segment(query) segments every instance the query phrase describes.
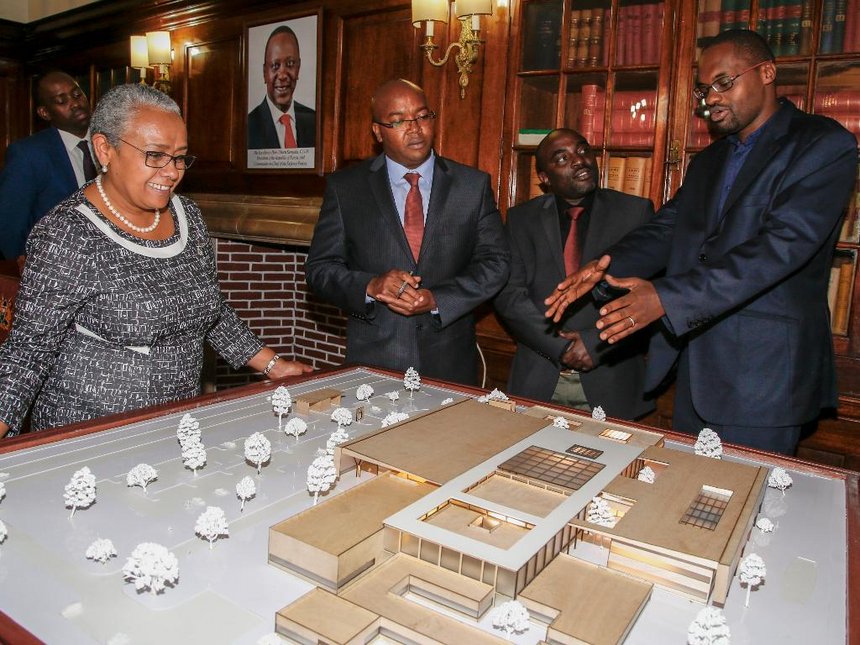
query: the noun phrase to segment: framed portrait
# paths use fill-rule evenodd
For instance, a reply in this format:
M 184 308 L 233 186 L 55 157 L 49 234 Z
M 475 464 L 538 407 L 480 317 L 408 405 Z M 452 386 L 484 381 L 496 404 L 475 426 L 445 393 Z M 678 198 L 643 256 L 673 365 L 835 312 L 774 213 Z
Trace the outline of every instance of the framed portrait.
M 319 104 L 319 12 L 270 23 L 248 26 L 246 38 L 247 81 L 246 128 L 247 170 L 304 170 L 317 168 L 319 130 L 318 110 Z

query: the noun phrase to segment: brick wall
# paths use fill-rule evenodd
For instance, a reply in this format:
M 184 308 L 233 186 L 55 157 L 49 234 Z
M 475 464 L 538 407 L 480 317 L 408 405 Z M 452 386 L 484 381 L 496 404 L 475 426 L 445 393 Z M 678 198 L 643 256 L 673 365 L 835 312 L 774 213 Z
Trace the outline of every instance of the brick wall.
M 320 302 L 309 293 L 303 268 L 307 253 L 303 247 L 255 245 L 235 241 L 215 240 L 219 278 L 224 295 L 240 316 L 266 343 L 286 358 L 305 361 L 317 367 L 337 365 L 343 362 L 345 350 L 345 318 L 337 308 Z M 259 380 L 259 375 L 246 368 L 237 372 L 219 357 L 208 368 L 218 390 Z

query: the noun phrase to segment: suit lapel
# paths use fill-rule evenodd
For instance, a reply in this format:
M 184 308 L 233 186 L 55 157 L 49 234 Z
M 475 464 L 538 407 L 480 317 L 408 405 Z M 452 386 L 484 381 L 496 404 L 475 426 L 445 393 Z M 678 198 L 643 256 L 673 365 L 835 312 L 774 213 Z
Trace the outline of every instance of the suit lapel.
M 412 254 L 394 203 L 384 155 L 379 155 L 370 166 L 369 183 L 384 227 L 391 231 L 406 256 L 411 259 Z
M 442 158 L 436 154 L 433 175 L 433 180 L 424 233 L 419 258 L 423 258 L 427 252 L 431 251 L 436 233 L 445 223 L 446 215 L 457 213 L 456 209 L 448 207 L 448 202 L 451 195 L 452 180 L 448 166 Z
M 538 218 L 539 226 L 545 238 L 545 247 L 556 268 L 558 275 L 563 279 L 565 275 L 563 248 L 555 197 L 552 193 L 547 193 L 536 206 L 536 217 Z
M 55 166 L 61 174 L 64 184 L 71 187 L 70 194 L 78 189 L 78 184 L 70 158 L 58 129 L 51 125 L 51 131 L 53 135 L 53 149 L 50 154 L 50 158 L 55 160 Z

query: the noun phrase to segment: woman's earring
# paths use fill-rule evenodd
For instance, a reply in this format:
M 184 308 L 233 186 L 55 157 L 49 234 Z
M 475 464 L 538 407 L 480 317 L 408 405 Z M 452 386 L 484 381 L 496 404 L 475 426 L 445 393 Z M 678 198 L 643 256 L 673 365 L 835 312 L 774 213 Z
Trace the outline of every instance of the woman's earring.
M 108 172 L 108 166 L 106 165 L 102 165 L 101 168 L 102 173 L 105 174 Z

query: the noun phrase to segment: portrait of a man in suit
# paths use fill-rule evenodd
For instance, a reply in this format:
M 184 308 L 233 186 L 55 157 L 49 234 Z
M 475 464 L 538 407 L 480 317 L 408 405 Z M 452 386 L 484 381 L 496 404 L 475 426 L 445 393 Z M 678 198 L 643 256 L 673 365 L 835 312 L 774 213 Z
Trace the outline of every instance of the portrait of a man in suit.
M 310 71 L 310 83 L 303 83 L 304 73 L 308 66 L 303 64 L 301 40 L 316 44 L 316 15 L 273 25 L 266 25 L 249 30 L 249 106 L 254 105 L 248 114 L 247 131 L 248 168 L 310 168 L 314 166 L 317 128 L 316 110 L 308 104 L 315 105 L 316 98 L 315 48 L 309 48 L 308 57 L 314 59 Z M 258 47 L 253 41 L 262 41 L 261 32 L 266 34 L 264 46 Z M 265 92 L 260 99 L 260 86 L 256 79 L 262 80 Z M 260 51 L 255 60 L 250 60 L 252 51 Z

